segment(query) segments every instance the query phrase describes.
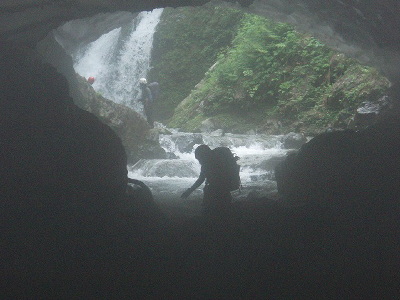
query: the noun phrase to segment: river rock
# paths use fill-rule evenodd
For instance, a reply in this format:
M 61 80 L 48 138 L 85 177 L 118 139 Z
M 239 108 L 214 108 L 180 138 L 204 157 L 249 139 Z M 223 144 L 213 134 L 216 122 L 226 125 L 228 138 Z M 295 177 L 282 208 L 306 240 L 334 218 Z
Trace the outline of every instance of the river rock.
M 284 136 L 282 140 L 283 145 L 285 149 L 299 149 L 305 142 L 306 144 L 307 138 L 303 135 L 305 134 L 291 132 L 290 133 Z
M 273 171 L 276 167 L 279 164 L 283 161 L 285 160 L 285 156 L 275 156 L 265 160 L 264 160 L 260 163 L 254 166 L 257 168 L 261 168 L 260 169 Z
M 278 120 L 266 120 L 259 128 L 259 132 L 261 132 L 267 134 L 280 134 L 281 132 L 282 123 Z
M 159 140 L 159 136 L 160 134 L 158 130 L 153 128 L 154 129 L 150 129 L 147 133 L 147 134 L 146 138 L 151 141 L 154 141 L 155 142 Z
M 375 123 L 381 116 L 389 112 L 392 107 L 391 99 L 387 96 L 384 96 L 376 102 L 368 101 L 363 102 L 361 106 L 357 109 L 352 126 L 357 129 L 364 128 Z
M 194 150 L 193 147 L 197 144 L 202 144 L 204 143 L 203 138 L 201 134 L 193 133 L 195 134 L 182 134 L 174 136 L 173 139 L 174 142 L 179 151 L 179 152 L 186 153 L 190 153 Z
M 215 136 L 220 137 L 224 135 L 224 130 L 222 129 L 218 129 L 210 133 L 211 136 Z
M 250 176 L 250 180 L 253 182 L 262 181 L 271 180 L 275 180 L 274 173 L 272 172 L 269 172 L 258 175 L 252 175 Z
M 398 153 L 400 146 L 400 123 L 397 117 L 392 117 L 381 121 L 363 130 L 356 132 L 351 130 L 327 132 L 317 136 L 301 147 L 297 154 L 292 154 L 276 167 L 275 173 L 280 194 L 289 201 L 304 201 L 310 203 L 335 205 L 343 208 L 357 205 L 360 210 L 377 209 L 372 207 L 377 205 L 382 209 L 390 211 L 392 205 L 398 208 L 400 173 L 400 161 Z
M 139 221 L 141 225 L 141 229 L 147 231 L 151 229 L 159 230 L 166 225 L 167 221 L 164 215 L 158 206 L 149 187 L 141 181 L 135 179 L 129 178 L 128 181 L 129 184 L 127 188 L 126 197 L 127 197 L 126 210 L 130 212 L 132 217 L 137 222 Z
M 204 133 L 210 133 L 216 130 L 220 127 L 217 123 L 218 123 L 215 119 L 211 118 L 208 118 L 202 122 L 200 127 L 200 131 Z

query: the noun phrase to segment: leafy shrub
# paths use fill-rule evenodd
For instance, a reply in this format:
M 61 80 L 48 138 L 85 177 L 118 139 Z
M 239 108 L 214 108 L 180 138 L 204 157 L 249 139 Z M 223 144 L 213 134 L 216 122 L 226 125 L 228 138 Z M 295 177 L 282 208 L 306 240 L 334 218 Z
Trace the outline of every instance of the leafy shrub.
M 215 62 L 219 53 L 229 46 L 236 34 L 237 28 L 243 15 L 241 11 L 224 7 L 209 5 L 198 7 L 165 8 L 155 34 L 152 55 L 152 67 L 148 76 L 151 81 L 158 81 L 161 88 L 160 98 L 155 105 L 155 119 L 165 121 L 171 117 L 175 108 L 184 98 L 188 96 L 193 88 L 204 76 L 207 71 Z
M 220 53 L 217 64 L 206 76 L 202 85 L 191 94 L 191 101 L 202 105 L 202 113 L 204 118 L 218 115 L 228 112 L 232 114 L 249 116 L 248 122 L 253 123 L 257 127 L 254 116 L 263 111 L 266 119 L 271 118 L 282 120 L 285 125 L 290 126 L 296 122 L 300 122 L 309 127 L 327 126 L 335 122 L 341 116 L 345 115 L 350 117 L 358 105 L 365 100 L 379 97 L 387 88 L 390 83 L 373 69 L 362 66 L 355 61 L 335 52 L 314 38 L 309 35 L 296 32 L 293 27 L 287 24 L 273 22 L 267 19 L 255 15 L 245 14 L 230 48 Z M 329 107 L 327 99 L 334 99 L 336 93 L 339 98 L 337 107 Z

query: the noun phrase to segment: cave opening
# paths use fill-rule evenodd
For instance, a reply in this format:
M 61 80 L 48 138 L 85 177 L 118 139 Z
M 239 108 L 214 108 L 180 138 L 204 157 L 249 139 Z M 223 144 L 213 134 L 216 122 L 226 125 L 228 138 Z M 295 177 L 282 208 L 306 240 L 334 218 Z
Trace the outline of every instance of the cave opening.
M 375 69 L 366 66 L 340 52 L 333 50 L 309 34 L 300 33 L 290 25 L 269 20 L 263 17 L 225 6 L 206 5 L 201 7 L 168 8 L 139 13 L 118 12 L 107 16 L 100 15 L 84 20 L 71 21 L 56 30 L 53 36 L 72 59 L 75 72 L 79 73 L 79 86 L 93 91 L 84 95 L 92 100 L 79 100 L 81 107 L 96 114 L 119 135 L 128 154 L 128 176 L 145 181 L 151 188 L 157 200 L 174 206 L 185 207 L 178 195 L 199 171 L 193 152 L 197 144 L 210 143 L 213 147 L 228 146 L 242 158 L 242 179 L 245 190 L 236 199 L 246 199 L 247 195 L 277 197 L 274 168 L 285 156 L 287 152 L 298 148 L 313 136 L 324 131 L 359 129 L 373 123 L 380 112 L 391 108 L 386 95 L 391 82 Z M 135 122 L 128 122 L 122 118 L 138 118 L 132 113 L 125 113 L 132 109 L 145 118 L 142 104 L 134 100 L 140 97 L 139 80 L 142 76 L 161 83 L 162 95 L 154 105 L 158 131 L 156 139 L 164 151 L 150 157 L 148 152 L 136 153 L 141 140 L 131 140 L 132 130 L 128 127 Z M 192 201 L 199 209 L 201 202 L 201 191 Z M 178 110 L 183 99 L 188 108 Z M 85 82 L 90 77 L 96 78 L 93 84 Z M 107 99 L 119 105 L 111 107 Z M 138 130 L 149 131 L 143 124 Z M 105 34 L 97 28 L 108 28 Z
M 0 221 L 3 245 L 1 255 L 3 280 L 1 286 L 5 298 L 94 298 L 177 299 L 232 299 L 365 298 L 397 295 L 399 264 L 399 168 L 400 126 L 397 112 L 390 107 L 388 119 L 363 120 L 368 127 L 357 130 L 334 130 L 343 128 L 327 127 L 295 152 L 292 145 L 280 153 L 284 159 L 265 160 L 266 150 L 280 150 L 280 135 L 289 131 L 261 133 L 260 128 L 240 128 L 231 136 L 227 130 L 232 124 L 225 124 L 225 134 L 217 129 L 203 135 L 203 143 L 239 143 L 237 149 L 248 143 L 248 136 L 258 137 L 264 134 L 277 139 L 257 141 L 259 147 L 244 147 L 244 153 L 252 152 L 253 157 L 242 157 L 243 168 L 254 164 L 261 169 L 276 169 L 271 190 L 279 189 L 280 196 L 275 197 L 252 186 L 235 204 L 233 214 L 219 218 L 206 218 L 199 214 L 201 190 L 185 203 L 181 199 L 160 211 L 146 185 L 127 185 L 127 176 L 137 177 L 127 167 L 143 158 L 141 170 L 146 169 L 146 159 L 155 161 L 166 154 L 171 162 L 173 151 L 163 152 L 160 143 L 166 148 L 182 142 L 180 152 L 193 160 L 192 147 L 198 143 L 199 131 L 188 134 L 181 132 L 153 133 L 142 116 L 100 97 L 86 79 L 76 76 L 72 59 L 50 38 L 36 44 L 40 57 L 28 45 L 0 43 L 1 152 L 0 161 L 2 179 Z M 220 92 L 221 99 L 264 99 L 262 95 L 270 90 L 249 84 L 257 72 L 247 66 L 237 74 L 229 71 L 239 54 L 225 49 L 220 54 L 225 60 L 208 73 L 193 81 L 186 96 L 195 88 L 190 102 L 210 91 L 218 93 L 218 74 L 235 74 L 222 77 L 224 84 L 240 87 L 231 98 Z M 346 17 L 358 15 L 357 21 L 367 19 L 369 11 L 353 10 L 352 6 L 362 9 L 360 2 L 326 1 L 333 6 L 349 8 Z M 279 82 L 280 94 L 301 94 L 308 82 Z M 337 88 L 358 83 L 365 71 L 363 66 L 354 66 L 348 78 L 339 82 Z M 267 172 L 256 172 L 252 169 L 245 180 L 269 185 L 273 181 Z M 288 75 L 305 69 L 305 64 L 291 65 L 289 59 L 283 59 L 289 68 L 282 78 L 295 80 Z M 282 18 L 301 20 L 296 10 L 304 6 L 283 8 Z M 343 91 L 323 103 L 332 105 L 331 111 L 335 111 L 336 100 L 356 95 Z M 192 107 L 177 117 L 194 128 L 197 121 L 190 113 Z M 242 50 L 250 45 L 244 30 L 236 48 Z M 325 73 L 313 83 L 333 83 L 334 75 Z M 339 38 L 340 50 L 363 56 Z M 187 172 L 185 185 L 193 179 L 193 169 L 178 165 L 179 171 Z M 172 120 L 174 114 L 160 108 L 159 120 Z M 171 195 L 167 187 L 156 183 L 153 188 L 160 188 L 156 196 Z M 395 54 L 387 76 L 395 83 Z M 206 106 L 205 111 L 215 117 L 222 107 Z M 378 106 L 371 105 L 358 107 L 374 116 Z M 302 38 L 313 49 L 322 47 L 312 39 Z M 26 25 L 15 33 L 15 40 L 22 40 Z M 149 79 L 162 82 L 153 69 L 148 74 Z M 164 164 L 167 173 L 172 179 L 176 172 Z M 201 89 L 195 87 L 204 76 L 207 80 Z M 46 1 L 41 1 L 40 13 L 48 9 Z M 264 130 L 274 128 L 274 122 L 266 122 Z M 259 121 L 257 114 L 249 114 L 248 120 Z M 358 27 L 359 39 L 366 38 L 365 32 Z M 256 1 L 262 13 L 266 1 Z M 331 19 L 324 5 L 321 16 Z M 317 10 L 322 2 L 308 1 Z M 274 50 L 288 48 L 281 41 Z M 35 30 L 47 22 L 41 21 L 31 28 Z M 244 29 L 253 29 L 255 24 L 245 23 Z M 251 53 L 267 52 L 261 46 Z M 197 53 L 195 48 L 185 48 L 189 54 Z M 279 6 L 287 1 L 267 1 Z M 117 16 L 130 18 L 130 14 L 122 12 Z M 51 3 L 51 12 L 61 1 Z M 382 94 L 372 92 L 372 98 L 379 98 Z M 391 60 L 382 58 L 386 68 Z M 13 13 L 13 9 L 6 9 L 7 17 Z M 344 24 L 338 29 L 352 29 Z M 250 109 L 241 107 L 243 115 Z M 262 114 L 271 106 L 264 105 Z M 321 33 L 331 33 L 328 27 Z M 56 68 L 43 63 L 42 58 Z M 147 147 L 137 147 L 139 141 Z

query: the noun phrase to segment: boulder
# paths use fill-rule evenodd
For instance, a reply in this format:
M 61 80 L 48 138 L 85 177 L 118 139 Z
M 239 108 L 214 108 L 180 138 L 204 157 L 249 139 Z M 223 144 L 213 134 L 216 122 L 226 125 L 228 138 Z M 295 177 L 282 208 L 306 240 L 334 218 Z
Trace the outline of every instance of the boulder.
M 386 114 L 393 108 L 390 97 L 388 96 L 384 96 L 375 102 L 369 101 L 362 102 L 362 106 L 358 107 L 354 116 L 353 128 L 358 129 L 365 128 L 375 123 Z
M 190 153 L 194 150 L 193 147 L 197 144 L 202 144 L 204 143 L 202 135 L 197 133 L 193 133 L 195 134 L 189 134 L 176 135 L 176 137 L 174 137 L 174 141 L 179 151 L 179 152 L 186 153 Z
M 273 171 L 276 167 L 278 165 L 284 160 L 285 160 L 285 156 L 275 156 L 277 157 L 272 157 L 265 160 L 254 166 L 257 168 L 268 171 Z
M 209 133 L 217 129 L 217 127 L 214 120 L 212 118 L 208 118 L 202 122 L 200 127 L 200 131 L 204 133 Z
M 224 135 L 224 130 L 222 129 L 218 129 L 210 133 L 211 136 L 220 137 Z
M 194 170 L 192 165 L 188 164 L 187 161 L 180 160 L 160 159 L 162 160 L 146 159 L 142 159 L 129 169 L 133 172 L 140 170 L 141 175 L 148 177 L 169 177 L 190 178 L 198 177 L 198 173 Z
M 298 152 L 290 154 L 286 159 L 276 167 L 275 173 L 279 192 L 283 198 L 291 202 L 301 202 L 347 206 L 356 204 L 366 207 L 391 205 L 395 202 L 398 206 L 400 171 L 400 159 L 397 153 L 400 146 L 400 123 L 397 117 L 392 117 L 381 121 L 363 130 L 356 132 L 351 130 L 327 132 L 317 136 L 302 146 Z
M 156 142 L 148 142 L 144 144 L 138 146 L 138 149 L 136 153 L 136 158 L 145 159 L 158 159 L 167 158 L 167 154 L 165 150 L 159 145 L 158 141 Z
M 307 142 L 307 138 L 303 135 L 305 134 L 291 132 L 290 133 L 284 136 L 282 140 L 283 146 L 286 149 L 299 149 L 303 144 Z
M 126 211 L 130 212 L 129 216 L 135 220 L 135 222 L 139 223 L 141 228 L 140 229 L 144 231 L 153 230 L 159 230 L 167 225 L 167 220 L 163 213 L 157 204 L 149 187 L 145 183 L 141 181 L 136 179 L 128 178 L 128 184 L 126 196 L 127 198 L 126 207 Z
M 134 221 L 134 215 L 125 210 L 127 201 L 127 157 L 121 140 L 112 129 L 103 123 L 94 115 L 74 105 L 68 95 L 67 81 L 50 65 L 41 62 L 38 55 L 29 48 L 0 44 L 0 60 L 0 149 L 1 206 L 0 215 L 2 234 L 2 250 L 0 255 L 3 278 L 7 285 L 1 286 L 2 296 L 12 299 L 30 297 L 39 298 L 56 297 L 75 298 L 83 295 L 74 288 L 81 285 L 87 293 L 92 285 L 98 290 L 96 282 L 112 277 L 111 273 L 123 267 L 120 261 L 131 262 L 145 237 L 139 235 L 144 216 Z M 107 290 L 113 281 L 107 280 Z

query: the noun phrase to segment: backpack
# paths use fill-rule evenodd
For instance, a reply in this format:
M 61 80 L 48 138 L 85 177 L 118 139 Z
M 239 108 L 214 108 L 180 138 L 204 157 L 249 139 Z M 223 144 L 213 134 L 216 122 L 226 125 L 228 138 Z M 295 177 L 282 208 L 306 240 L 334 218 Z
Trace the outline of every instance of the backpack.
M 159 83 L 157 82 L 153 82 L 149 84 L 146 86 L 150 89 L 153 101 L 155 101 L 157 99 L 159 92 Z
M 215 165 L 214 167 L 219 177 L 225 186 L 228 186 L 229 191 L 233 191 L 237 190 L 241 188 L 240 171 L 240 165 L 237 164 L 237 160 L 239 160 L 239 157 L 233 154 L 229 148 L 225 147 L 218 147 L 212 150 L 214 158 Z

